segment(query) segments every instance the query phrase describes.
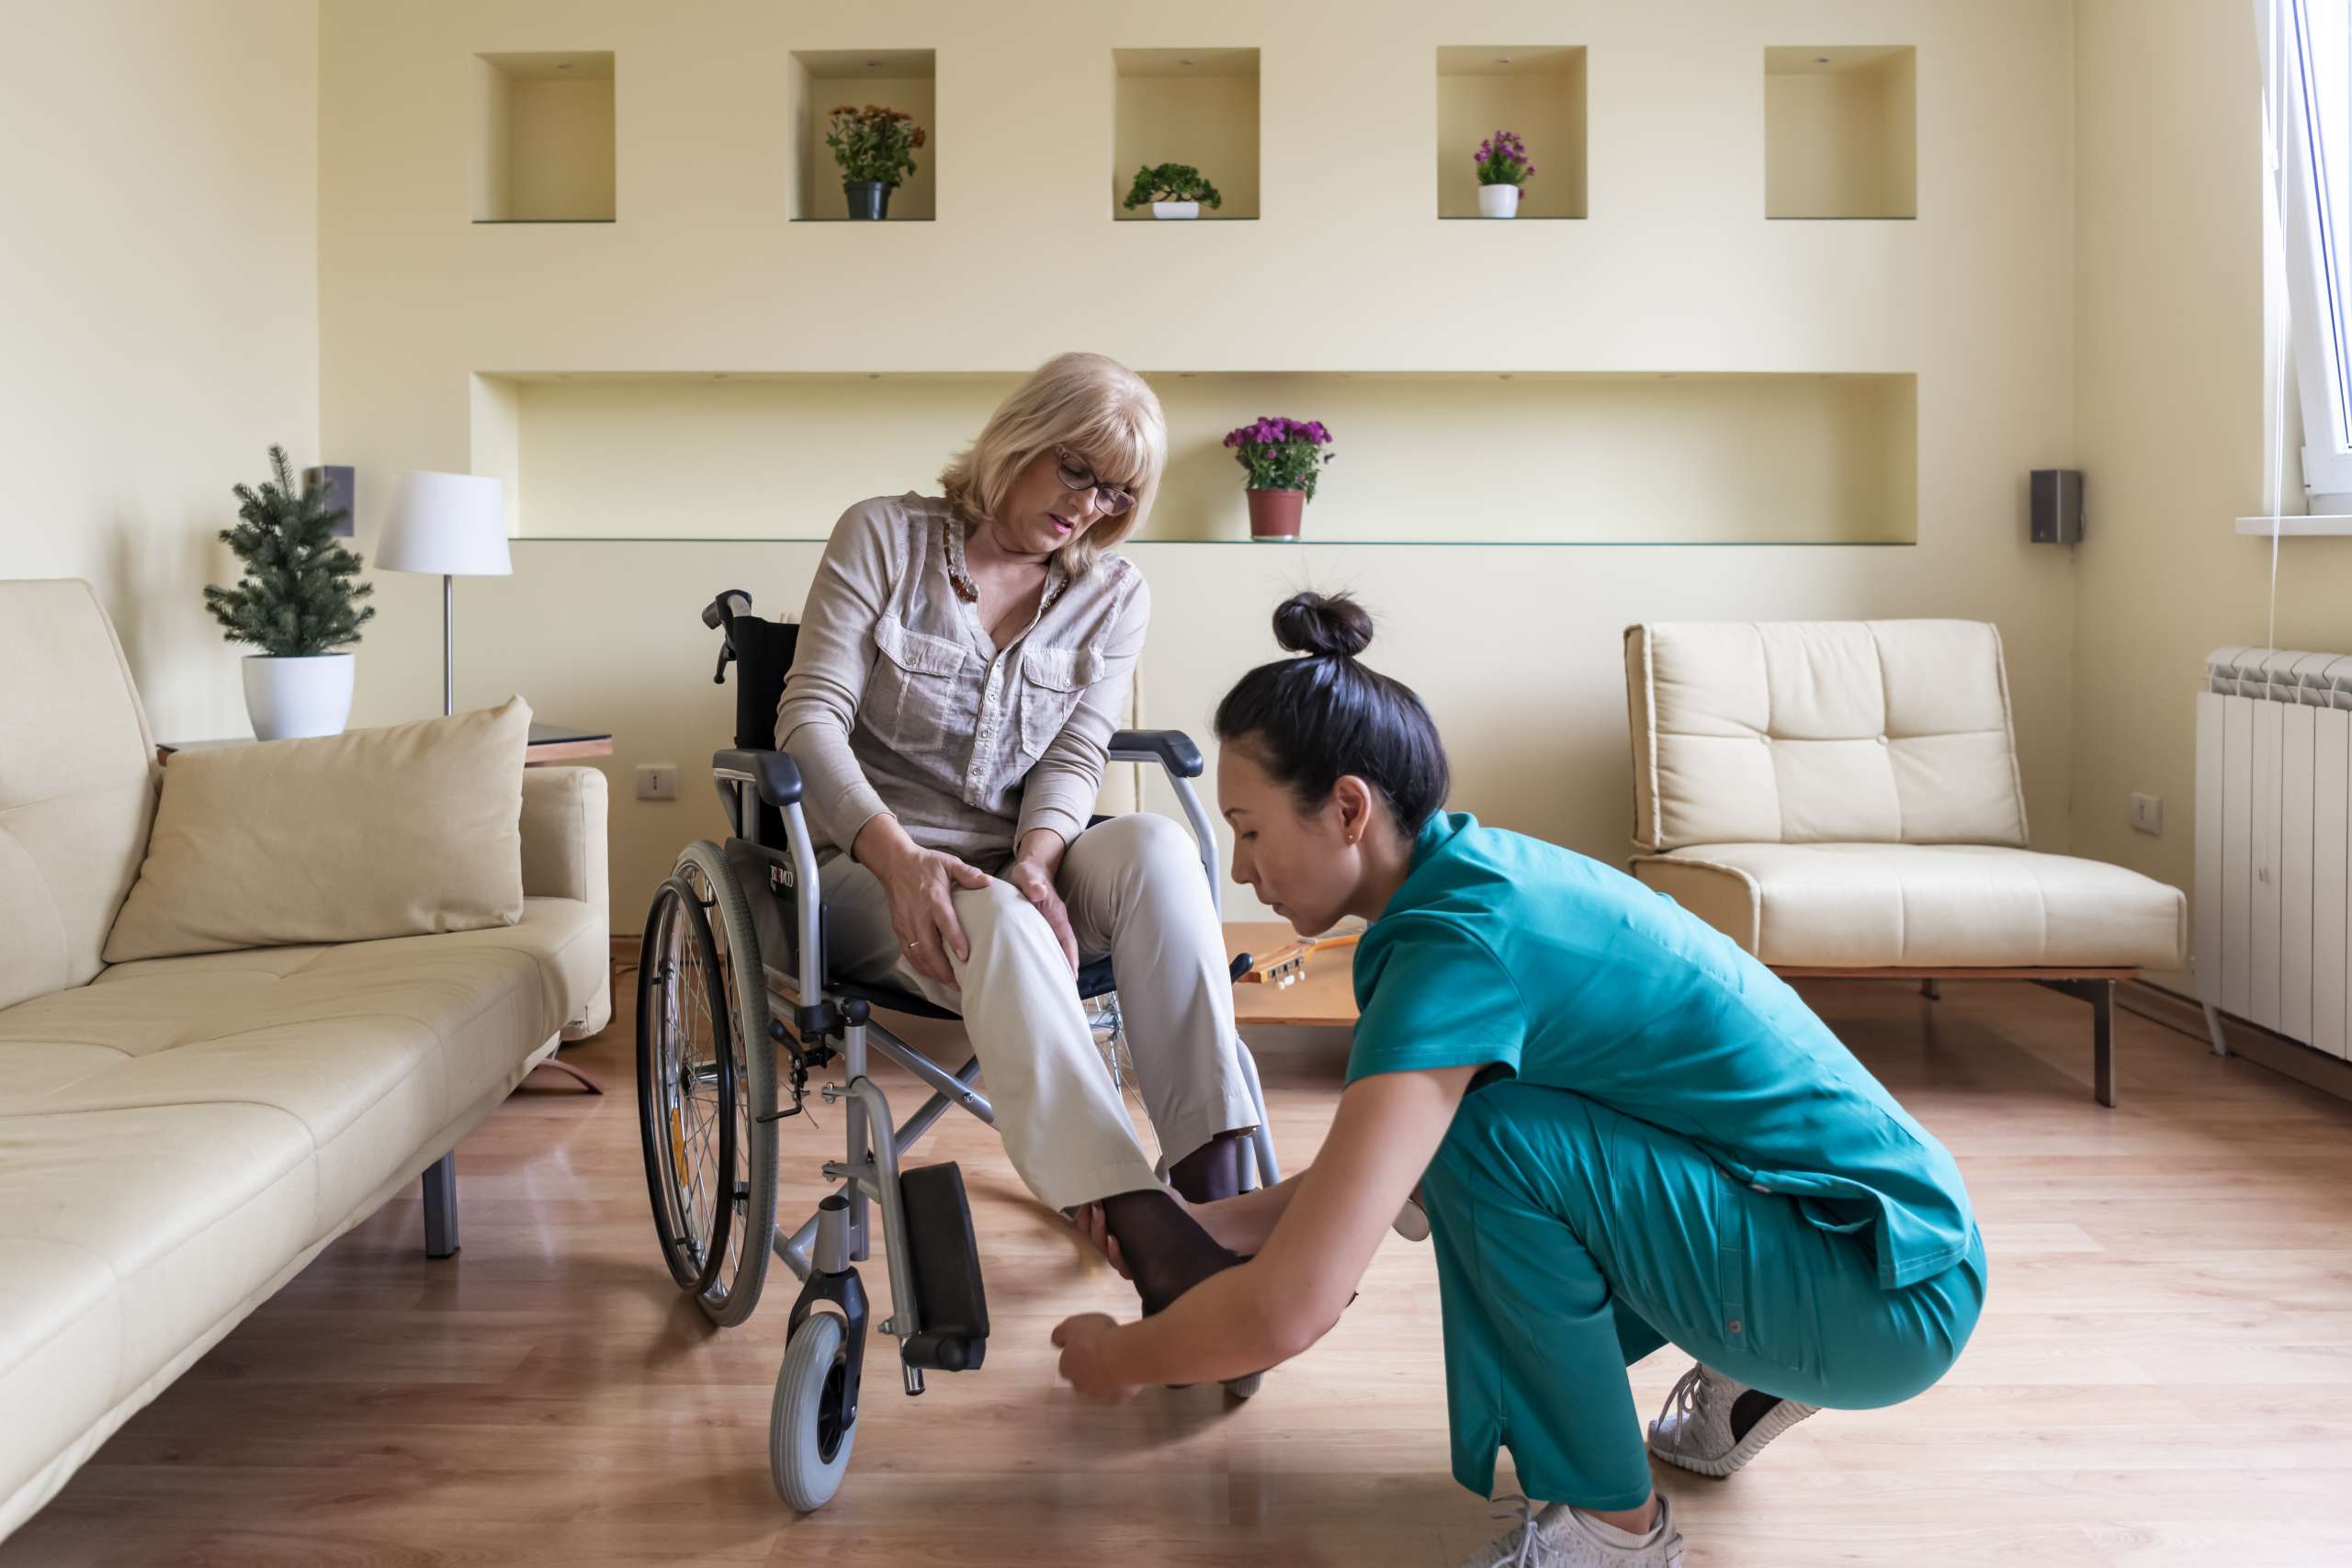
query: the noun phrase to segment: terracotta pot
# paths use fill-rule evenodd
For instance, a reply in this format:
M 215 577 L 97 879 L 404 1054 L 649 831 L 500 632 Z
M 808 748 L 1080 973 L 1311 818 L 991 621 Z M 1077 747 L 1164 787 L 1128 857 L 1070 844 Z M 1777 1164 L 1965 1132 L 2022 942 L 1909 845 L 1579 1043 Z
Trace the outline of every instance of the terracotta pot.
M 1300 536 L 1305 493 L 1296 489 L 1246 489 L 1252 539 L 1295 539 Z

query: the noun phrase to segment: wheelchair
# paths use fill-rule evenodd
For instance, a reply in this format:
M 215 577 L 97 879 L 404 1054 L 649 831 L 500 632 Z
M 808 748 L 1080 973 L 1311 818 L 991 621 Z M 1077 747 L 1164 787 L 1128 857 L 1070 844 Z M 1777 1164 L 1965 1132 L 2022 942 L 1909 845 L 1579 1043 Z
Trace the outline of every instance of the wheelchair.
M 736 747 L 715 753 L 711 768 L 730 836 L 687 844 L 652 901 L 642 936 L 637 1001 L 639 1116 L 654 1226 L 670 1274 L 717 1325 L 741 1325 L 757 1305 L 772 1254 L 800 1280 L 770 1415 L 770 1475 L 781 1498 L 801 1513 L 822 1507 L 837 1492 L 855 1442 L 869 1315 L 855 1264 L 869 1260 L 877 1206 L 893 1309 L 877 1329 L 898 1341 L 905 1393 L 922 1394 L 926 1372 L 978 1370 L 989 1334 L 984 1288 L 961 1172 L 953 1161 L 918 1168 L 901 1164 L 909 1149 L 952 1107 L 994 1124 L 974 1056 L 952 1073 L 908 1045 L 872 1017 L 877 1010 L 941 1020 L 957 1017 L 913 993 L 831 977 L 823 953 L 819 872 L 793 759 L 773 748 L 775 716 L 799 628 L 753 616 L 749 593 L 729 589 L 703 610 L 704 624 L 723 635 L 713 682 L 737 665 Z M 838 1062 L 841 1080 L 821 1082 L 818 1098 L 842 1105 L 847 1153 L 821 1168 L 836 1190 L 788 1234 L 775 1221 L 779 1122 L 803 1112 L 810 1078 Z M 1136 730 L 1113 736 L 1111 759 L 1163 766 L 1194 834 L 1214 903 L 1218 901 L 1215 837 L 1191 783 L 1204 769 L 1198 750 L 1182 732 Z M 1257 1112 L 1257 1132 L 1245 1143 L 1244 1188 L 1280 1180 L 1256 1066 L 1244 1046 L 1238 1061 Z M 871 1052 L 898 1064 L 933 1092 L 902 1122 L 867 1073 Z M 1110 1013 L 1116 1052 L 1115 987 L 1108 958 L 1084 961 L 1077 982 L 1081 998 Z M 1225 1384 L 1234 1398 L 1256 1393 L 1256 1377 Z

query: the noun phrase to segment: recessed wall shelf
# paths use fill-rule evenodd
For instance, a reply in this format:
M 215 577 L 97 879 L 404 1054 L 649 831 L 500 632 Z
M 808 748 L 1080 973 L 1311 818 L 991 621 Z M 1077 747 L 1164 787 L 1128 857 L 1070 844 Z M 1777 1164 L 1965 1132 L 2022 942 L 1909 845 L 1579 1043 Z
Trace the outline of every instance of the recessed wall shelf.
M 936 220 L 937 163 L 941 136 L 936 118 L 936 57 L 933 50 L 901 49 L 854 51 L 795 51 L 790 57 L 786 97 L 795 152 L 786 217 L 795 221 L 850 221 L 842 170 L 826 141 L 831 109 L 838 106 L 862 107 L 870 103 L 906 112 L 924 132 L 925 145 L 914 151 L 915 172 L 890 193 L 885 222 Z
M 1582 46 L 1443 46 L 1436 50 L 1437 213 L 1441 219 L 1479 219 L 1476 147 L 1500 128 L 1519 135 L 1537 173 L 1523 185 L 1516 220 L 1586 218 L 1587 51 Z
M 1113 51 L 1115 107 L 1113 144 L 1111 210 L 1114 220 L 1159 222 L 1148 204 L 1130 209 L 1122 206 L 1139 167 L 1182 163 L 1197 168 L 1223 197 L 1220 207 L 1202 206 L 1195 221 L 1254 220 L 1260 216 L 1260 51 L 1250 49 L 1117 49 Z
M 1909 219 L 1917 217 L 1916 48 L 1899 46 L 1776 47 L 1765 50 L 1766 183 L 1765 213 L 1768 219 Z
M 1220 542 L 1248 536 L 1241 472 L 1221 437 L 1262 412 L 1321 419 L 1335 434 L 1337 453 L 1306 512 L 1307 537 L 1325 544 L 1906 544 L 1916 541 L 1917 415 L 1915 377 L 1901 374 L 1455 372 L 1148 372 L 1168 418 L 1170 464 L 1138 542 Z M 913 489 L 935 494 L 935 474 L 1023 378 L 1017 373 L 567 373 L 477 375 L 471 471 L 505 478 L 520 536 L 822 538 L 850 502 Z M 1455 459 L 1480 451 L 1510 453 L 1499 466 Z
M 612 222 L 616 217 L 615 136 L 616 107 L 615 56 L 609 51 L 477 54 L 469 63 L 475 122 L 470 216 L 475 223 Z

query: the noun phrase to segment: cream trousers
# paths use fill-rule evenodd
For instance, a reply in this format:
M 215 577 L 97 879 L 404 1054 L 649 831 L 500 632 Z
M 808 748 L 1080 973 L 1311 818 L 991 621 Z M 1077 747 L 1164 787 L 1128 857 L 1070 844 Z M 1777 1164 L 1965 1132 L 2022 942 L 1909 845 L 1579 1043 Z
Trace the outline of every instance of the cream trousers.
M 967 961 L 951 960 L 961 991 L 923 977 L 908 962 L 890 922 L 886 887 L 869 869 L 836 854 L 820 870 L 828 963 L 836 976 L 912 991 L 962 1014 L 1011 1163 L 1035 1195 L 1057 1210 L 1160 1184 L 1096 1045 L 1068 962 L 1043 915 L 1004 881 L 951 894 L 970 948 Z M 1057 878 L 1081 954 L 1111 954 L 1136 1077 L 1167 1164 L 1171 1165 L 1221 1132 L 1254 1126 L 1258 1113 L 1238 1065 L 1230 980 L 1221 930 L 1191 836 L 1170 818 L 1136 812 L 1090 828 L 1069 843 Z

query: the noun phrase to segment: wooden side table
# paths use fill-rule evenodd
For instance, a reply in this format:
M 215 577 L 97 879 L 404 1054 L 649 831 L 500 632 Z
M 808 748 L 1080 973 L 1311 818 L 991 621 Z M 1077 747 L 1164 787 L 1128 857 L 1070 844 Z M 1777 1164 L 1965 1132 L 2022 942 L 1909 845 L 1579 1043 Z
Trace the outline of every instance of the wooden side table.
M 526 750 L 525 766 L 542 766 L 612 755 L 613 734 L 594 728 L 536 720 L 530 724 Z M 256 743 L 252 737 L 157 743 L 158 763 L 166 762 L 174 752 L 183 750 L 213 750 Z
M 1351 1027 L 1359 1016 L 1352 987 L 1352 949 L 1340 949 L 1311 956 L 1302 976 L 1288 987 L 1267 984 L 1237 985 L 1233 989 L 1237 1022 L 1245 1027 L 1254 1024 Z M 1229 959 L 1245 952 L 1263 955 L 1297 939 L 1288 923 L 1278 921 L 1227 922 L 1224 929 Z

